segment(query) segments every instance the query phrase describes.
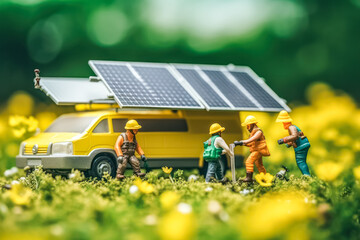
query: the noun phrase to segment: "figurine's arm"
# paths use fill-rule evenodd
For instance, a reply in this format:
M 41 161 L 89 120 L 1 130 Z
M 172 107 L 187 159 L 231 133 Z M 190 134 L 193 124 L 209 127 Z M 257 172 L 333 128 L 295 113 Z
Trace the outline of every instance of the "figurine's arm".
M 263 134 L 261 130 L 258 130 L 252 137 L 246 140 L 243 140 L 243 142 L 245 145 L 255 141 L 261 138 Z
M 135 149 L 137 153 L 141 156 L 145 155 L 144 154 L 144 152 L 138 143 L 136 145 L 136 149 Z
M 121 148 L 121 144 L 122 145 L 124 140 L 122 136 L 120 135 L 117 139 L 117 140 L 114 147 L 116 153 L 118 157 L 120 156 L 124 156 L 123 155 Z
M 222 154 L 226 154 L 225 153 L 229 155 L 231 157 L 233 156 L 233 152 L 231 152 L 228 146 L 224 140 L 220 137 L 216 138 L 214 145 L 215 143 L 215 147 L 219 147 L 223 148 L 223 150 Z
M 289 130 L 290 135 L 286 137 L 283 138 L 284 142 L 285 143 L 292 142 L 296 141 L 299 137 L 298 132 L 295 126 L 291 126 L 290 125 Z

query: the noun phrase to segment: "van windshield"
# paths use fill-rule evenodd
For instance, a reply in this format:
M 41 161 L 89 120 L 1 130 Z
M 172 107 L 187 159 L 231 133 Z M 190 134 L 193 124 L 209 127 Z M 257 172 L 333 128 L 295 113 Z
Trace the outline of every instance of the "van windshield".
M 62 116 L 58 118 L 44 131 L 47 132 L 63 132 L 80 133 L 84 132 L 89 126 L 92 122 L 94 120 L 99 117 L 93 116 L 95 117 L 82 117 L 66 116 Z

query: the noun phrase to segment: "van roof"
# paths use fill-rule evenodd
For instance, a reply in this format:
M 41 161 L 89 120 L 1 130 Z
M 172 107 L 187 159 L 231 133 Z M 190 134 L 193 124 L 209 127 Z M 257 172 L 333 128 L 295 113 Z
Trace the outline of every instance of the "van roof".
M 101 111 L 97 111 L 77 112 L 65 114 L 67 116 L 89 117 L 98 116 L 96 117 L 111 116 L 128 115 L 135 116 L 133 115 L 144 116 L 159 116 L 157 115 L 166 116 L 179 116 L 180 112 L 177 112 L 169 110 L 148 110 L 140 111 L 138 110 L 134 111 L 124 110 L 126 111 L 121 110 L 115 111 L 117 110 L 105 110 Z

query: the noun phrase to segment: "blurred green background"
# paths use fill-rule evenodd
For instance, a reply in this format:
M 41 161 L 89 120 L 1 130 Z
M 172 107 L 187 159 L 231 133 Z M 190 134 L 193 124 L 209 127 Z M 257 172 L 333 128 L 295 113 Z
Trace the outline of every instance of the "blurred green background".
M 33 89 L 33 68 L 40 68 L 42 76 L 83 77 L 94 75 L 86 62 L 91 59 L 104 60 L 218 64 L 225 65 L 229 63 L 250 66 L 259 76 L 264 77 L 275 92 L 290 102 L 307 102 L 304 92 L 307 86 L 314 81 L 326 82 L 336 89 L 341 89 L 352 95 L 359 103 L 360 75 L 359 61 L 360 51 L 360 0 L 229 0 L 95 0 L 0 0 L 0 69 L 3 85 L 0 89 L 0 98 L 3 108 L 6 101 L 15 91 L 22 90 L 33 95 L 36 101 L 50 103 L 50 99 L 41 92 Z

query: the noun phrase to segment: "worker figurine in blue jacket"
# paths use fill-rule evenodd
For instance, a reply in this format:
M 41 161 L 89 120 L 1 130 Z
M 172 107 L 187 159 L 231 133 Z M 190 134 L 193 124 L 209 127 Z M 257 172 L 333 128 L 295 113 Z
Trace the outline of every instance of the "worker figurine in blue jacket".
M 305 175 L 310 176 L 309 168 L 306 162 L 308 151 L 310 147 L 310 144 L 307 138 L 300 129 L 300 128 L 292 124 L 292 120 L 287 111 L 283 110 L 279 114 L 275 122 L 282 122 L 285 130 L 286 128 L 289 132 L 289 136 L 283 138 L 277 141 L 280 145 L 285 143 L 287 147 L 293 147 L 295 151 L 295 155 L 296 161 L 298 167 L 304 176 Z

